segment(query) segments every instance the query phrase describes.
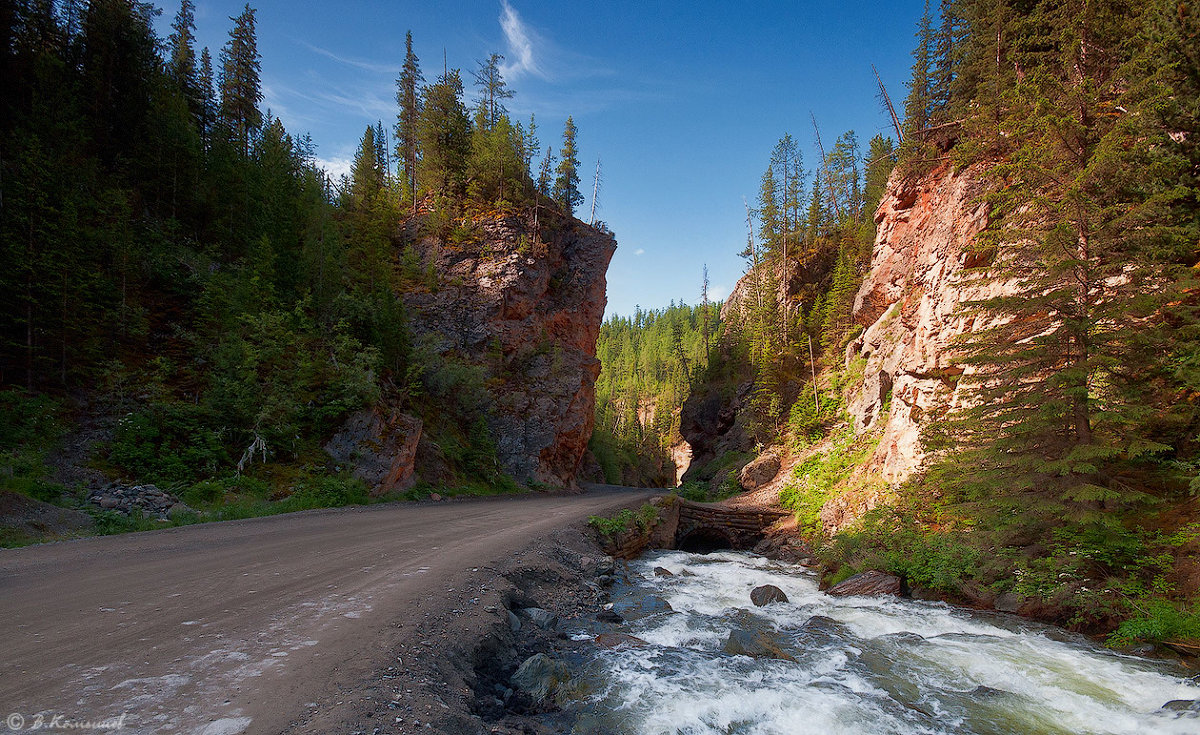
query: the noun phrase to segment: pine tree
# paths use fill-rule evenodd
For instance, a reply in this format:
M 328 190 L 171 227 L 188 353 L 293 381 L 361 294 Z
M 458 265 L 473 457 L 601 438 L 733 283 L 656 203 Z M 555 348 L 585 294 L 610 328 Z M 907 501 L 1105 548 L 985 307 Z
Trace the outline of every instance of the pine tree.
M 905 103 L 904 137 L 906 144 L 911 141 L 913 145 L 920 145 L 924 140 L 924 131 L 928 127 L 931 95 L 931 64 L 933 60 L 933 34 L 929 0 L 925 0 L 923 13 L 918 23 L 917 38 L 917 45 L 913 53 L 913 62 L 908 94 Z
M 472 143 L 471 124 L 461 99 L 463 88 L 458 70 L 450 70 L 433 85 L 426 88 L 418 128 L 418 137 L 422 154 L 419 163 L 421 185 L 446 196 L 461 197 Z
M 350 203 L 353 208 L 367 209 L 373 199 L 383 187 L 384 179 L 379 159 L 379 148 L 387 144 L 377 141 L 375 127 L 367 126 L 356 154 L 351 173 Z
M 415 212 L 420 141 L 419 123 L 421 116 L 421 98 L 418 92 L 419 87 L 423 80 L 417 57 L 413 51 L 411 30 L 406 33 L 406 53 L 400 76 L 397 80 L 397 100 L 399 107 L 396 129 L 397 143 L 396 153 L 407 194 L 410 198 Z
M 194 94 L 194 87 L 196 83 L 196 60 L 194 46 L 195 39 L 194 4 L 193 0 L 181 0 L 180 8 L 171 26 L 172 32 L 168 39 L 168 73 L 179 87 L 187 93 L 190 99 Z
M 501 72 L 500 66 L 504 59 L 503 55 L 493 52 L 486 61 L 477 62 L 479 67 L 473 74 L 478 94 L 476 100 L 477 108 L 482 111 L 481 119 L 485 128 L 489 131 L 496 126 L 502 116 L 508 114 L 503 101 L 512 98 L 514 93 L 508 88 Z
M 197 80 L 197 95 L 198 103 L 197 116 L 200 135 L 206 145 L 211 143 L 212 128 L 217 116 L 217 105 L 214 73 L 210 51 L 206 46 L 201 52 L 199 70 Z
M 578 152 L 576 146 L 576 138 L 577 130 L 572 117 L 568 116 L 564 127 L 563 140 L 559 155 L 560 159 L 556 171 L 556 176 L 553 187 L 552 198 L 569 214 L 574 214 L 575 207 L 583 202 L 584 198 L 578 189 L 580 179 L 578 173 Z
M 375 128 L 374 135 L 376 147 L 376 164 L 379 171 L 382 172 L 384 181 L 387 181 L 391 174 L 391 168 L 390 147 L 387 136 L 382 121 L 378 120 Z
M 940 0 L 940 25 L 934 34 L 934 41 L 931 48 L 932 58 L 930 65 L 929 94 L 929 103 L 931 122 L 935 124 L 948 122 L 953 97 L 961 63 L 962 49 L 961 50 L 964 20 L 960 16 L 959 0 Z
M 1011 295 L 974 301 L 968 311 L 991 324 L 971 334 L 962 349 L 972 407 L 953 413 L 932 439 L 960 450 L 946 463 L 952 482 L 971 498 L 985 498 L 1000 514 L 1027 524 L 1050 520 L 1102 526 L 1118 522 L 1110 512 L 1144 500 L 1145 475 L 1161 465 L 1151 460 L 1172 451 L 1170 436 L 1155 430 L 1173 410 L 1162 386 L 1171 384 L 1180 354 L 1188 350 L 1168 313 L 1177 305 L 1197 254 L 1196 156 L 1186 153 L 1187 137 L 1178 140 L 1178 120 L 1167 122 L 1160 114 L 1182 96 L 1192 100 L 1190 124 L 1195 125 L 1196 78 L 1165 71 L 1197 66 L 1194 51 L 1172 53 L 1143 33 L 1136 44 L 1126 44 L 1138 29 L 1129 14 L 1081 2 L 1041 7 L 1020 19 L 1020 25 L 1045 29 L 1032 47 L 1013 52 L 1026 79 L 1007 90 L 1000 125 L 1011 136 L 1012 155 L 992 170 L 996 188 L 990 225 L 980 240 L 980 249 L 995 256 L 979 281 L 1006 283 Z M 1123 49 L 1151 50 L 1120 67 Z M 1164 70 L 1154 83 L 1128 84 L 1155 74 L 1151 69 Z
M 551 197 L 553 192 L 553 176 L 557 161 L 557 157 L 552 147 L 547 147 L 544 155 L 540 163 L 537 181 L 537 190 L 542 196 Z
M 242 13 L 235 18 L 230 18 L 234 23 L 229 40 L 221 51 L 220 110 L 220 119 L 244 155 L 248 155 L 252 137 L 262 123 L 262 116 L 257 104 L 263 99 L 260 83 L 261 58 L 257 50 L 255 10 L 247 3 Z

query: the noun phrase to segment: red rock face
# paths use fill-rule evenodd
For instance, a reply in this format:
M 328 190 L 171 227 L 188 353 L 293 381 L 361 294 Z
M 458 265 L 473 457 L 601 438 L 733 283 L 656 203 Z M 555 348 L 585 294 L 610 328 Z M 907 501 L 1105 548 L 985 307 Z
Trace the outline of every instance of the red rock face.
M 484 367 L 489 373 L 488 387 L 493 399 L 488 422 L 502 468 L 521 483 L 538 482 L 560 487 L 573 487 L 594 423 L 594 384 L 601 368 L 594 352 L 606 304 L 606 270 L 616 247 L 614 238 L 579 221 L 543 213 L 538 231 L 531 218 L 513 216 L 480 218 L 472 223 L 473 236 L 463 243 L 448 246 L 430 237 L 417 242 L 417 250 L 438 272 L 442 286 L 435 292 L 405 293 L 415 338 L 432 340 L 438 351 Z
M 1001 281 L 982 285 L 964 280 L 964 269 L 983 264 L 970 247 L 988 220 L 988 209 L 981 197 L 986 193 L 985 168 L 974 166 L 957 173 L 946 165 L 911 183 L 893 177 L 877 211 L 878 232 L 870 269 L 855 299 L 854 318 L 866 330 L 847 347 L 846 361 L 866 360 L 863 382 L 851 395 L 847 407 L 859 431 L 876 430 L 890 392 L 891 407 L 872 465 L 889 482 L 900 483 L 920 467 L 925 459 L 918 435 L 928 415 L 961 402 L 958 386 L 962 369 L 954 364 L 956 339 L 962 334 L 988 326 L 981 317 L 966 317 L 957 310 L 961 302 L 1004 294 L 1011 288 Z M 846 525 L 873 504 L 873 499 L 864 497 L 851 504 L 823 509 L 822 520 L 831 531 Z

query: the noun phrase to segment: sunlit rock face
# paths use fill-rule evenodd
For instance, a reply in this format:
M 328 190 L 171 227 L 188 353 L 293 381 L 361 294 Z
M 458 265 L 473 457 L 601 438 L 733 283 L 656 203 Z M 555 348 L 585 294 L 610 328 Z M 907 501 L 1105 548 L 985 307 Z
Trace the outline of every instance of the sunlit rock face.
M 1011 285 L 1000 281 L 984 285 L 964 279 L 964 270 L 983 265 L 969 247 L 988 223 L 988 207 L 981 197 L 986 193 L 985 168 L 976 165 L 957 172 L 947 164 L 914 181 L 893 175 L 875 216 L 878 229 L 870 269 L 856 296 L 853 315 L 865 331 L 848 345 L 845 356 L 847 369 L 863 376 L 859 387 L 851 392 L 848 409 L 858 431 L 878 430 L 878 421 L 886 421 L 878 448 L 870 464 L 887 482 L 900 483 L 921 467 L 925 456 L 920 443 L 920 431 L 931 415 L 959 404 L 963 399 L 960 381 L 963 367 L 955 365 L 955 341 L 963 334 L 989 326 L 982 317 L 962 315 L 958 307 L 963 302 L 1012 293 Z M 840 527 L 843 514 L 855 515 L 855 508 L 830 509 L 829 526 Z M 882 409 L 890 403 L 890 410 L 885 416 Z
M 421 222 L 411 222 L 407 238 L 438 276 L 439 288 L 405 293 L 415 343 L 425 343 L 441 354 L 485 368 L 491 404 L 487 419 L 501 468 L 520 483 L 536 482 L 559 487 L 573 487 L 594 423 L 594 384 L 601 368 L 594 351 L 606 304 L 606 269 L 617 246 L 612 234 L 574 219 L 543 212 L 538 223 L 530 215 L 482 216 L 473 219 L 463 233 L 445 242 L 440 238 L 420 235 Z

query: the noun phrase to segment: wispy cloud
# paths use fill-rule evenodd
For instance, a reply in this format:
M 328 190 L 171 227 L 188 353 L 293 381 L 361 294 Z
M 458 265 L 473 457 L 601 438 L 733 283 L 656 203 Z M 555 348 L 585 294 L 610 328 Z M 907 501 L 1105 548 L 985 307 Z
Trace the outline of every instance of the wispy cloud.
M 345 117 L 347 112 L 354 113 L 371 120 L 390 119 L 395 113 L 395 105 L 390 86 L 369 84 L 359 82 L 348 86 L 331 83 L 314 74 L 310 74 L 309 82 L 303 90 L 284 85 L 276 85 L 272 90 L 274 98 L 286 106 L 288 100 L 299 100 L 307 103 L 301 107 L 309 112 L 312 118 L 325 120 Z
M 728 296 L 730 291 L 729 287 L 724 285 L 715 284 L 709 286 L 708 293 L 708 297 L 710 301 L 722 301 Z
M 399 72 L 399 66 L 380 63 L 358 58 L 343 56 L 301 40 L 296 41 L 311 52 L 321 55 L 345 65 L 376 73 L 394 75 Z
M 539 43 L 541 39 L 523 20 L 507 0 L 501 0 L 502 10 L 499 21 L 507 43 L 506 62 L 501 66 L 501 71 L 505 78 L 513 80 L 524 74 L 529 74 L 546 79 L 546 74 L 539 65 L 535 52 L 535 43 Z
M 645 254 L 645 249 L 643 248 L 639 248 L 633 252 L 635 256 L 640 256 Z

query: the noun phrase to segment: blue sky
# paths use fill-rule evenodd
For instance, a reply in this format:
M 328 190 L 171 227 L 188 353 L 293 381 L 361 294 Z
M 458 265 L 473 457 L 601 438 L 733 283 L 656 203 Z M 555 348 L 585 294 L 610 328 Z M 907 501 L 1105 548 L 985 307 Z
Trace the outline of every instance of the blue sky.
M 753 201 L 772 146 L 787 131 L 799 140 L 809 167 L 818 160 L 809 112 L 816 116 L 827 147 L 844 130 L 855 129 L 863 146 L 875 132 L 890 133 L 890 125 L 878 102 L 870 64 L 875 64 L 897 105 L 903 100 L 915 27 L 923 3 L 910 0 L 883 4 L 843 2 L 625 2 L 579 3 L 562 0 L 334 2 L 259 0 L 256 6 L 265 103 L 296 134 L 311 133 L 320 160 L 333 172 L 345 171 L 366 125 L 382 119 L 389 128 L 395 119 L 395 79 L 404 54 L 404 34 L 409 29 L 427 82 L 441 74 L 443 57 L 469 81 L 478 61 L 494 51 L 506 55 L 506 79 L 516 95 L 507 106 L 516 120 L 536 113 L 541 141 L 557 146 L 568 113 L 578 125 L 584 214 L 590 205 L 593 171 L 600 158 L 603 175 L 597 216 L 615 231 L 619 247 L 609 271 L 608 313 L 630 314 L 636 305 L 655 309 L 674 301 L 699 302 L 702 265 L 708 264 L 712 294 L 725 296 L 745 269 L 738 255 L 746 238 L 743 197 Z M 216 57 L 243 2 L 196 0 L 198 38 Z M 158 33 L 165 38 L 178 5 L 164 5 Z

